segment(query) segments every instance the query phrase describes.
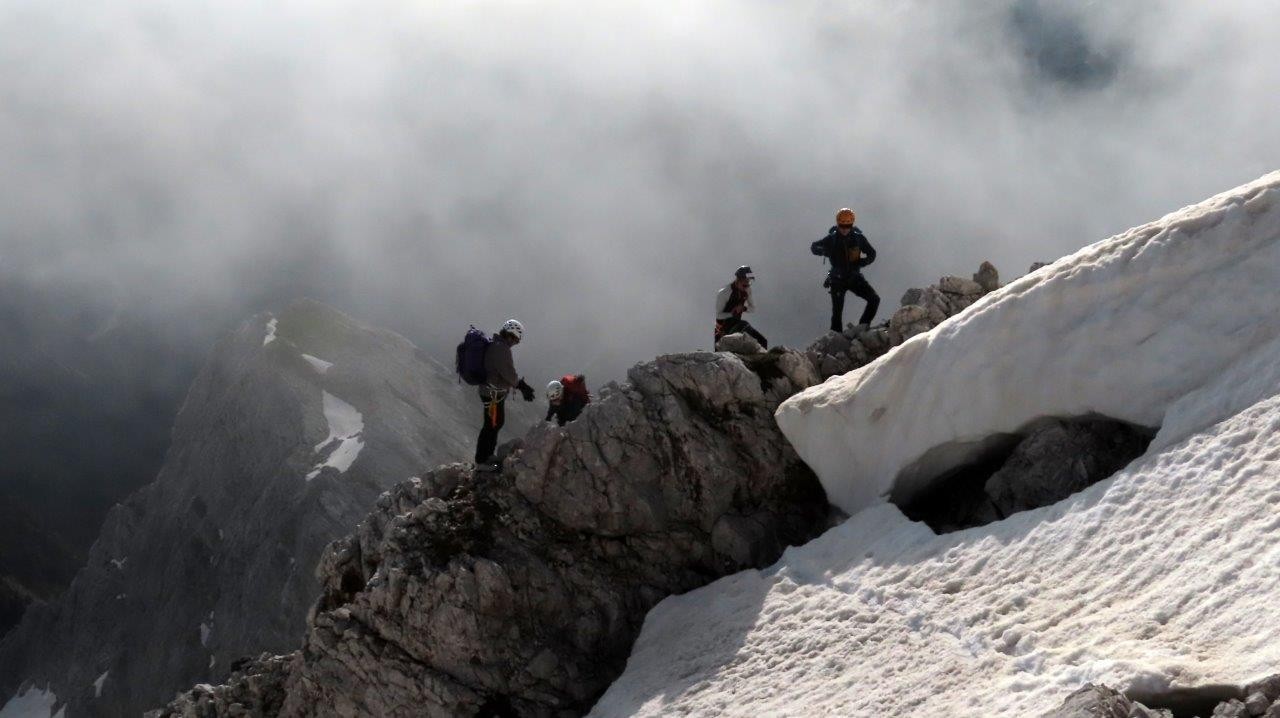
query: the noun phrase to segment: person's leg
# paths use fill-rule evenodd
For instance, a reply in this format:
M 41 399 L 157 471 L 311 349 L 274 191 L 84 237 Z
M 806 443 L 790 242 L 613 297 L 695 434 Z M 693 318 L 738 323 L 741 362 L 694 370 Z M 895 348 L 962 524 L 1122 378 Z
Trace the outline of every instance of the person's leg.
M 843 322 L 842 317 L 845 298 L 845 288 L 843 284 L 833 280 L 830 290 L 832 305 L 831 324 L 830 326 L 832 331 L 839 332 L 843 330 Z
M 735 317 L 732 317 L 727 319 L 717 320 L 717 327 L 715 341 L 713 345 L 713 351 L 718 345 L 720 340 L 725 336 L 741 331 L 739 327 L 741 320 Z
M 477 445 L 475 460 L 476 464 L 487 463 L 491 461 L 496 448 L 498 432 L 497 420 L 498 404 L 487 402 L 483 404 L 484 418 Z
M 743 321 L 736 331 L 744 332 L 756 340 L 764 348 L 768 349 L 768 342 L 766 338 L 748 322 Z
M 862 275 L 859 273 L 850 278 L 849 289 L 857 296 L 866 301 L 866 306 L 858 323 L 868 325 L 874 318 L 880 302 L 879 296 Z

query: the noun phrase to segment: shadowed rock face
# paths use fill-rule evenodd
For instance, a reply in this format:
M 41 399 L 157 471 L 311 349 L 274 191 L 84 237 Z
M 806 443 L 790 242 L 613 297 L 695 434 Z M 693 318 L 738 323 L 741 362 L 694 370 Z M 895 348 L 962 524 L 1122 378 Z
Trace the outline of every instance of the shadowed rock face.
M 1037 422 L 1026 429 L 1025 434 L 993 437 L 988 443 L 992 447 L 973 463 L 961 467 L 936 480 L 930 488 L 916 495 L 891 497 L 909 518 L 926 523 L 939 534 L 982 525 L 1006 518 L 1015 513 L 1053 504 L 1113 475 L 1144 453 L 1155 435 L 1156 430 L 1096 416 L 1071 419 L 1050 419 Z
M 326 307 L 305 301 L 279 314 L 256 316 L 222 342 L 192 387 L 174 429 L 172 447 L 158 478 L 111 511 L 85 565 L 62 598 L 33 608 L 0 644 L 0 705 L 25 685 L 53 692 L 69 717 L 137 715 L 198 681 L 223 680 L 232 661 L 242 655 L 293 650 L 321 588 L 312 571 L 327 543 L 351 530 L 382 491 L 417 472 L 422 465 L 468 456 L 473 447 L 478 400 L 443 367 L 423 359 L 409 342 L 393 333 L 367 328 Z M 340 428 L 351 441 L 330 441 L 333 415 L 350 426 Z
M 626 385 L 609 385 L 578 419 L 564 427 L 540 425 L 509 450 L 501 475 L 474 474 L 463 465 L 447 466 L 395 487 L 378 499 L 377 508 L 349 538 L 333 543 L 320 564 L 323 595 L 310 618 L 303 650 L 287 659 L 288 671 L 252 670 L 223 687 L 201 687 L 179 697 L 161 715 L 236 715 L 233 704 L 273 705 L 272 694 L 284 687 L 280 715 L 474 716 L 479 715 L 566 716 L 583 714 L 622 670 L 647 611 L 666 596 L 686 592 L 730 573 L 774 563 L 785 546 L 806 541 L 827 528 L 828 506 L 819 484 L 782 437 L 771 415 L 781 399 L 818 381 L 811 364 L 799 353 L 777 350 L 749 357 L 708 353 L 668 356 L 633 368 Z
M 1066 698 L 1062 705 L 1041 718 L 1231 718 L 1272 718 L 1280 715 L 1280 675 L 1273 675 L 1243 686 L 1224 684 L 1155 690 L 1135 690 L 1126 695 L 1105 685 L 1086 684 Z

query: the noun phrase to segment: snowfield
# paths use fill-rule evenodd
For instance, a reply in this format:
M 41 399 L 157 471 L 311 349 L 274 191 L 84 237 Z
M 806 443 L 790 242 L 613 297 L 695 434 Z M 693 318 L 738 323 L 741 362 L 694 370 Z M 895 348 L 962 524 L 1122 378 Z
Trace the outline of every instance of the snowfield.
M 362 436 L 364 429 L 363 417 L 355 407 L 326 391 L 322 393 L 323 411 L 329 426 L 329 435 L 325 440 L 316 445 L 315 450 L 319 454 L 332 447 L 325 461 L 318 464 L 307 475 L 305 480 L 310 481 L 320 474 L 324 468 L 333 467 L 340 473 L 345 473 L 357 459 L 364 446 Z
M 65 714 L 65 708 L 60 708 L 55 711 L 54 707 L 58 702 L 57 695 L 47 690 L 40 690 L 31 686 L 27 686 L 7 702 L 0 710 L 0 718 L 63 718 Z
M 778 409 L 778 423 L 851 519 L 806 546 L 792 549 L 769 571 L 741 573 L 661 604 L 651 612 L 625 672 L 593 710 L 595 716 L 828 715 L 1035 716 L 1056 707 L 1085 681 L 1148 691 L 1252 680 L 1280 670 L 1280 410 L 1280 175 L 1275 174 L 1087 248 L 990 295 L 964 313 L 864 368 L 798 395 Z M 1046 416 L 1080 416 L 1092 412 L 1161 428 L 1146 454 L 1115 476 L 1061 502 L 978 528 L 940 536 L 906 518 L 884 497 L 921 491 L 929 479 L 969 458 L 982 440 Z

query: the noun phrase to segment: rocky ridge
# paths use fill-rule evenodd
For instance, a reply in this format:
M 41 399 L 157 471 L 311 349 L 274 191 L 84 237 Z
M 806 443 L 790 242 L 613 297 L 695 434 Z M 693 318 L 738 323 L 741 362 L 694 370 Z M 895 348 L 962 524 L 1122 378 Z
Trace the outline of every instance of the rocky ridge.
M 916 335 L 927 332 L 1000 287 L 999 271 L 989 262 L 984 262 L 970 280 L 957 276 L 944 276 L 935 284 L 925 288 L 910 288 L 903 294 L 900 308 L 886 321 L 862 331 L 850 323 L 843 332 L 829 332 L 812 343 L 806 350 L 806 354 L 823 379 L 844 374 L 868 364 Z
M 838 371 L 849 371 L 954 315 L 999 285 L 995 268 L 986 263 L 974 280 L 946 277 L 938 285 L 910 292 L 889 322 L 865 331 L 830 332 L 801 353 L 781 348 L 764 351 L 746 337 L 730 334 L 718 348 L 732 351 L 665 356 L 632 369 L 624 385 L 608 385 L 578 420 L 562 428 L 543 424 L 504 448 L 504 471 L 498 475 L 475 474 L 465 465 L 444 466 L 386 492 L 355 534 L 330 546 L 317 569 L 325 591 L 310 617 L 303 648 L 292 655 L 251 661 L 222 686 L 202 685 L 180 696 L 153 716 L 314 715 L 321 710 L 339 715 L 580 716 L 622 670 L 647 611 L 659 601 L 744 569 L 768 566 L 790 545 L 805 542 L 827 528 L 834 518 L 815 479 L 782 437 L 771 415 L 782 400 Z
M 581 715 L 621 671 L 648 609 L 668 595 L 685 592 L 731 572 L 772 564 L 786 546 L 806 541 L 828 526 L 828 506 L 816 480 L 780 437 L 771 413 L 782 399 L 818 380 L 806 358 L 793 351 L 777 350 L 752 356 L 706 353 L 667 356 L 631 369 L 626 385 L 608 385 L 577 421 L 561 427 L 543 424 L 506 449 L 502 474 L 475 473 L 465 463 L 446 466 L 391 489 L 353 535 L 332 545 L 320 563 L 324 594 L 312 614 L 302 650 L 290 658 L 278 715 L 315 715 L 319 706 L 338 715 L 431 716 L 514 714 L 529 716 Z M 255 670 L 223 687 L 200 687 L 180 697 L 160 715 L 234 715 L 246 705 L 270 706 L 281 684 L 248 685 L 271 671 Z

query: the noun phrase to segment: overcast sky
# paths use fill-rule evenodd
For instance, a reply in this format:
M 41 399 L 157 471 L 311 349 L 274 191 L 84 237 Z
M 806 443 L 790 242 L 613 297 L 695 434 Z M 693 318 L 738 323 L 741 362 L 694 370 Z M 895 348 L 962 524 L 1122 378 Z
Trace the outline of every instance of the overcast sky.
M 758 327 L 774 341 L 804 345 L 828 324 L 822 264 L 807 251 L 841 206 L 852 206 L 881 258 L 866 274 L 883 297 L 886 318 L 905 289 L 993 260 L 1007 277 L 1280 167 L 1280 3 L 1269 0 L 1074 2 L 1011 0 L 960 2 L 412 2 L 408 0 L 116 0 L 110 3 L 0 0 L 0 279 L 84 288 L 105 313 L 119 307 L 197 338 L 250 312 L 306 294 L 408 335 L 445 360 L 470 322 L 488 329 L 515 315 L 529 327 L 516 359 L 534 383 L 573 370 L 605 380 L 658 353 L 709 347 L 714 293 L 743 262 L 757 270 Z M 862 306 L 851 297 L 847 320 Z

